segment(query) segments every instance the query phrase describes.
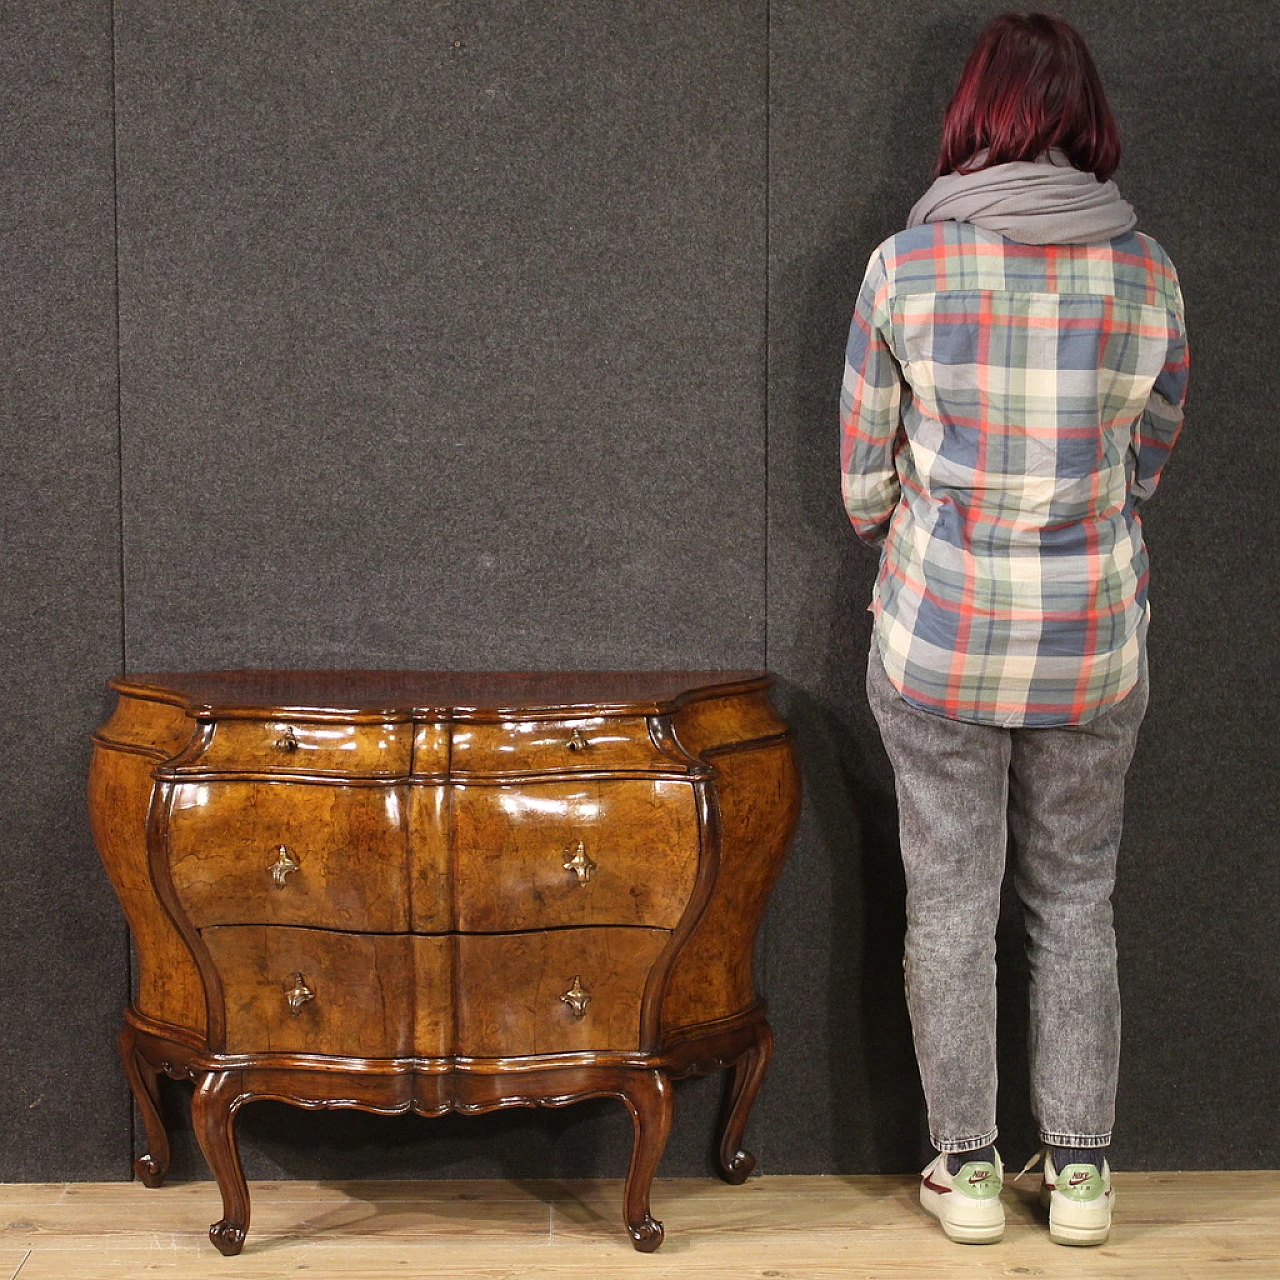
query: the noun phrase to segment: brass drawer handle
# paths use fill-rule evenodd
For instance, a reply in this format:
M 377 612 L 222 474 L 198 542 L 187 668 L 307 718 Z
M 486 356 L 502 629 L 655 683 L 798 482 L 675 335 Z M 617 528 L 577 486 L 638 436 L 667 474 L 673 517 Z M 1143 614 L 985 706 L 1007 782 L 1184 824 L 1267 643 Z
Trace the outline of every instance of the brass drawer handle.
M 275 887 L 284 889 L 286 878 L 290 873 L 300 870 L 300 864 L 291 857 L 286 846 L 280 844 L 277 848 L 277 858 L 268 868 Z
M 579 729 L 575 728 L 570 734 L 567 744 L 568 749 L 572 751 L 581 751 L 586 749 L 590 746 L 590 742 Z
M 299 742 L 292 726 L 287 726 L 282 736 L 275 741 L 275 747 L 283 751 L 290 752 L 298 751 L 299 746 Z
M 571 988 L 560 996 L 560 1001 L 569 1005 L 576 1019 L 582 1019 L 585 1015 L 586 1009 L 591 997 L 580 985 L 580 975 L 575 975 Z
M 294 972 L 289 980 L 292 985 L 286 988 L 285 994 L 291 1012 L 294 1016 L 299 1015 L 304 1004 L 315 999 L 315 992 L 306 985 L 303 975 L 299 972 Z
M 579 840 L 571 844 L 565 849 L 563 865 L 564 869 L 575 873 L 578 885 L 585 885 L 590 879 L 592 874 L 597 868 L 597 864 L 587 855 L 583 841 Z

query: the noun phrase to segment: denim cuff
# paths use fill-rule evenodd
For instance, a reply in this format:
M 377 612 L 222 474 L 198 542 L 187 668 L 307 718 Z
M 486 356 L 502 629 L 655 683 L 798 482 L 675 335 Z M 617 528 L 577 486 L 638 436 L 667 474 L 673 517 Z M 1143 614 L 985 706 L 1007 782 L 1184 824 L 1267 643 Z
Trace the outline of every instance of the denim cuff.
M 1112 1138 L 1111 1132 L 1098 1135 L 1071 1135 L 1059 1133 L 1041 1131 L 1041 1141 L 1046 1145 L 1062 1148 L 1079 1149 L 1098 1148 L 1110 1146 Z
M 957 1154 L 979 1149 L 994 1143 L 998 1134 L 998 1128 L 992 1128 L 987 1134 L 977 1136 L 951 1140 L 942 1139 L 931 1134 L 930 1139 L 936 1150 L 945 1154 Z

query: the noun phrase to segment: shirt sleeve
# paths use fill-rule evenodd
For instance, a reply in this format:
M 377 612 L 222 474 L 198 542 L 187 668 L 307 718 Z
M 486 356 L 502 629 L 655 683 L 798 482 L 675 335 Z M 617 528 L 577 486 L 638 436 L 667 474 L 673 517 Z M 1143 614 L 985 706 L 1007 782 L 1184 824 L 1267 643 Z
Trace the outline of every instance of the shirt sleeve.
M 1131 498 L 1136 503 L 1149 500 L 1158 485 L 1161 474 L 1181 431 L 1189 372 L 1189 354 L 1181 305 L 1176 313 L 1170 313 L 1170 338 L 1165 363 L 1156 379 L 1136 428 L 1134 442 L 1135 461 Z
M 882 254 L 877 250 L 868 264 L 855 309 L 846 348 L 840 410 L 842 491 L 846 512 L 859 538 L 873 547 L 883 543 L 901 492 L 894 459 L 894 446 L 900 424 L 902 372 L 890 346 L 891 328 L 888 307 L 888 282 Z

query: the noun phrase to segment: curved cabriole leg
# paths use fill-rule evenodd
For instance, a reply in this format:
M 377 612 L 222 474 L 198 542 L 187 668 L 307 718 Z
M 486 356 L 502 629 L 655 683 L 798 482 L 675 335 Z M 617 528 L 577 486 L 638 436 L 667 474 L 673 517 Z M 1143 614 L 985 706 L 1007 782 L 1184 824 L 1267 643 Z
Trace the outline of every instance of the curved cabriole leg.
M 121 1031 L 119 1045 L 123 1069 L 146 1131 L 148 1151 L 133 1161 L 134 1172 L 149 1189 L 162 1186 L 170 1164 L 170 1146 L 167 1132 L 161 1112 L 158 1085 L 159 1070 L 140 1053 L 133 1028 L 127 1025 Z
M 771 1030 L 765 1022 L 758 1026 L 755 1040 L 734 1065 L 731 1084 L 718 1145 L 718 1165 L 722 1177 L 731 1184 L 741 1184 L 755 1170 L 756 1158 L 741 1147 L 749 1116 L 762 1084 L 772 1054 L 773 1038 Z
M 192 1104 L 192 1121 L 199 1144 L 221 1192 L 224 1217 L 209 1228 L 209 1239 L 222 1254 L 230 1256 L 240 1253 L 249 1225 L 249 1197 L 234 1134 L 234 1113 L 240 1086 L 240 1073 L 236 1071 L 208 1073 L 196 1088 Z
M 628 1081 L 624 1098 L 633 1118 L 634 1132 L 633 1149 L 624 1192 L 624 1213 L 629 1233 L 637 1250 L 652 1253 L 661 1245 L 664 1235 L 663 1224 L 652 1217 L 650 1211 L 650 1194 L 652 1182 L 669 1136 L 672 1121 L 674 1097 L 671 1083 L 662 1071 L 635 1072 Z

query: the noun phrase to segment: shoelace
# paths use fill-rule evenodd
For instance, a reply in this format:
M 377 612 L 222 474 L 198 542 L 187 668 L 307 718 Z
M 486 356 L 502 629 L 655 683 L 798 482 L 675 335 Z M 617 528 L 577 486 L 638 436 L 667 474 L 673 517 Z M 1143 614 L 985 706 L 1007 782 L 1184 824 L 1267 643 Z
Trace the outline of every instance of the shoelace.
M 1048 1152 L 1048 1147 L 1041 1147 L 1012 1179 L 1013 1182 L 1017 1182 L 1047 1156 Z

